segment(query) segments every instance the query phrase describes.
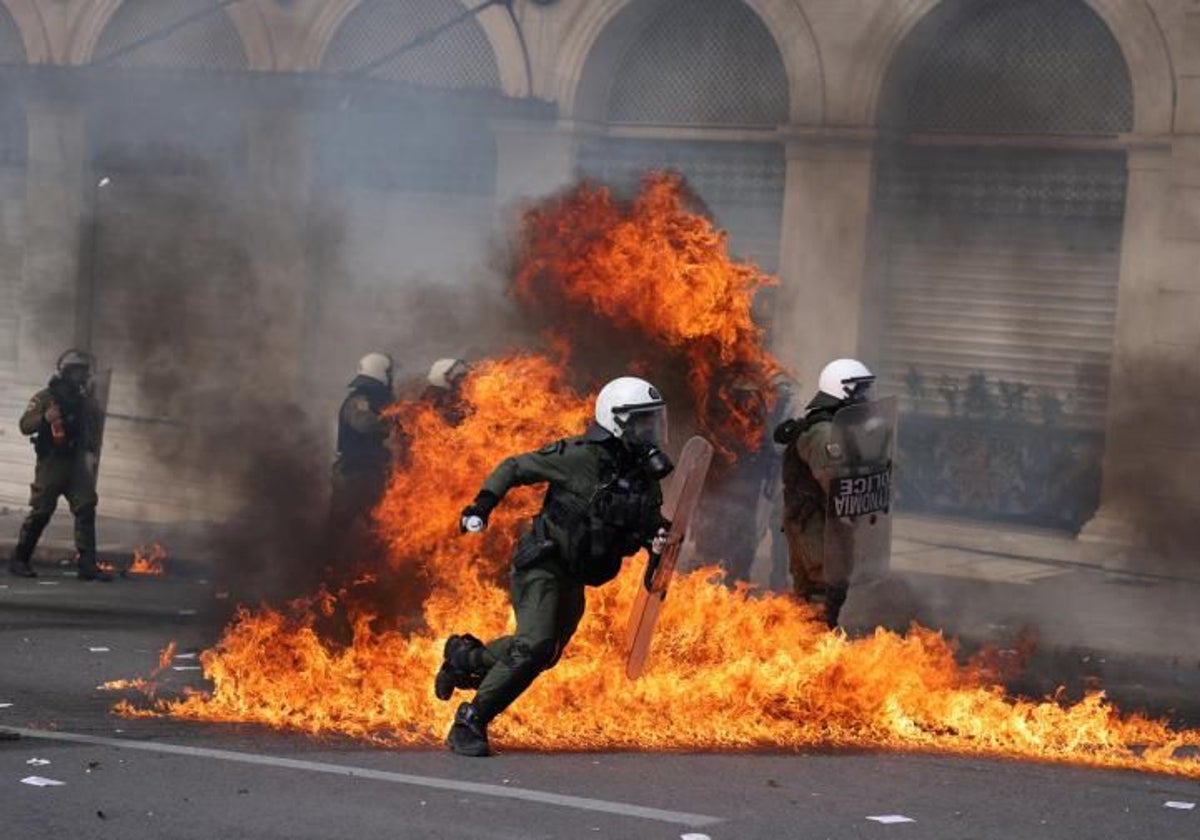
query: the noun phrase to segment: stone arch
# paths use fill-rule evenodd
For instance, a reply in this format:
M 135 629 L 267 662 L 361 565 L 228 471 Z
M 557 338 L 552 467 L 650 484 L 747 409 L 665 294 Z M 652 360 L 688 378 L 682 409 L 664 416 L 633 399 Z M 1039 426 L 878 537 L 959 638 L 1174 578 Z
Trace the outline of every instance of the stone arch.
M 497 89 L 510 96 L 525 96 L 529 90 L 524 54 L 519 37 L 506 10 L 493 6 L 461 24 L 427 49 L 438 48 L 434 55 L 446 61 L 440 69 L 443 73 L 450 71 L 448 87 L 480 87 Z M 301 64 L 306 69 L 338 70 L 347 57 L 335 54 L 339 49 L 339 40 L 352 36 L 346 27 L 362 26 L 356 20 L 365 20 L 370 15 L 400 14 L 378 0 L 337 0 L 324 8 L 311 29 L 302 53 Z M 475 5 L 467 0 L 420 0 L 422 16 L 413 21 L 411 35 L 404 27 L 404 22 L 398 16 L 389 21 L 391 28 L 401 34 L 394 39 L 399 43 Z M 461 56 L 461 49 L 478 50 L 486 44 L 490 53 L 486 60 L 477 57 L 474 68 L 449 68 L 448 58 Z M 417 71 L 412 64 L 393 69 L 393 77 L 415 76 L 418 83 L 430 78 L 429 71 Z M 381 52 L 377 45 L 371 44 L 360 48 L 368 61 L 371 47 Z
M 35 8 L 19 0 L 14 4 L 10 1 L 0 3 L 0 65 L 13 65 L 42 60 L 44 49 L 38 49 L 38 45 L 44 46 L 46 39 L 41 17 Z
M 560 73 L 554 84 L 554 96 L 564 114 L 577 119 L 599 119 L 604 115 L 612 81 L 616 77 L 618 65 L 640 36 L 668 6 L 652 0 L 616 0 L 606 3 L 589 3 L 573 20 L 564 38 L 558 61 Z M 796 0 L 728 0 L 745 5 L 760 19 L 773 39 L 785 71 L 788 85 L 787 121 L 794 123 L 819 123 L 824 119 L 825 91 L 820 53 L 801 6 Z
M 1155 15 L 1147 4 L 1110 0 L 1080 0 L 1088 5 L 1103 21 L 1122 52 L 1132 82 L 1134 110 L 1132 132 L 1145 135 L 1166 134 L 1173 130 L 1176 82 L 1166 41 Z M 926 17 L 939 7 L 957 0 L 905 0 L 884 5 L 866 28 L 854 54 L 867 57 L 869 62 L 861 66 L 849 91 L 845 108 L 846 119 L 853 124 L 876 125 L 883 107 L 888 76 L 907 39 Z
M 240 31 L 226 9 L 203 18 L 114 61 L 115 66 L 217 70 L 245 69 L 248 64 L 246 50 Z M 187 0 L 103 0 L 80 22 L 79 35 L 71 55 L 81 62 L 99 60 L 140 37 L 163 29 L 195 12 L 195 7 Z

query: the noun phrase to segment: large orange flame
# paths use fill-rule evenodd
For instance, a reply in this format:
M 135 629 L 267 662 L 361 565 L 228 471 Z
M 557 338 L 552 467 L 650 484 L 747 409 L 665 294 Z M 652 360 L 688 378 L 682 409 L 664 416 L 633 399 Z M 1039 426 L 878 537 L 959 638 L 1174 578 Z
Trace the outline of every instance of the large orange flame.
M 625 204 L 615 199 L 609 190 L 586 182 L 527 213 L 521 231 L 513 293 L 528 309 L 545 314 L 552 324 L 564 317 L 588 324 L 593 331 L 633 331 L 648 357 L 633 360 L 652 371 L 671 358 L 683 363 L 700 430 L 728 457 L 740 449 L 755 448 L 761 433 L 753 417 L 736 411 L 729 391 L 740 379 L 767 391 L 779 365 L 763 347 L 763 329 L 753 321 L 751 309 L 754 293 L 776 281 L 753 265 L 736 261 L 729 256 L 727 235 L 689 205 L 697 203 L 678 174 L 653 172 L 645 177 L 640 194 Z
M 795 749 L 828 745 L 1016 757 L 1151 770 L 1200 778 L 1200 761 L 1184 749 L 1200 747 L 1200 731 L 1173 731 L 1166 723 L 1120 714 L 1098 693 L 1074 704 L 1009 698 L 984 668 L 956 663 L 954 644 L 920 627 L 902 636 L 883 630 L 855 641 L 825 630 L 809 608 L 788 598 L 726 586 L 708 569 L 676 580 L 665 603 L 646 676 L 632 683 L 624 675 L 620 641 L 642 572 L 639 557 L 610 585 L 588 591 L 588 612 L 562 660 L 493 724 L 492 736 L 503 749 Z M 284 608 L 241 608 L 218 644 L 200 656 L 211 689 L 142 706 L 120 705 L 124 714 L 166 714 L 194 720 L 254 722 L 313 733 L 340 733 L 398 747 L 428 747 L 440 743 L 455 706 L 437 702 L 431 689 L 444 638 L 455 631 L 491 637 L 512 628 L 503 574 L 523 519 L 536 509 L 539 492 L 532 488 L 510 494 L 483 536 L 457 533 L 458 512 L 501 458 L 583 430 L 591 410 L 587 398 L 571 389 L 564 361 L 542 355 L 520 354 L 478 365 L 464 387 L 468 416 L 452 427 L 431 407 L 408 401 L 395 410 L 414 442 L 375 515 L 386 558 L 337 599 L 326 592 Z M 621 246 L 555 247 L 559 239 L 591 234 L 547 210 L 521 276 L 566 278 L 564 289 L 585 286 L 589 304 L 618 320 L 622 312 L 686 349 L 702 348 L 699 376 L 713 375 L 720 359 L 758 357 L 760 371 L 773 366 L 743 323 L 755 285 L 751 270 L 730 281 L 710 261 L 730 264 L 721 238 L 686 214 L 661 180 L 650 182 L 640 210 L 617 209 L 604 194 L 584 188 L 560 207 L 569 215 L 584 201 L 603 219 L 595 225 Z M 603 296 L 618 276 L 589 262 L 618 256 L 636 272 L 639 225 L 662 230 L 647 264 L 696 264 L 654 293 L 676 304 L 644 310 Z M 336 643 L 323 637 L 325 622 L 340 609 L 351 619 L 352 638 Z M 698 275 L 731 301 L 717 301 L 675 288 Z M 684 330 L 711 317 L 717 325 L 692 344 Z M 593 289 L 590 277 L 609 277 Z

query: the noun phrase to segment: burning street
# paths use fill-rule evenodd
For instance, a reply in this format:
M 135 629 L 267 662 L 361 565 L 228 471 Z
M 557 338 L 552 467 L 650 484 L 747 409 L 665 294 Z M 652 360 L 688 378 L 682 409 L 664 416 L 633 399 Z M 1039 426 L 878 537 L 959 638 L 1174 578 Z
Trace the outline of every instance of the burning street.
M 645 745 L 621 749 L 563 745 L 534 747 L 538 735 L 509 727 L 497 756 L 481 763 L 456 757 L 439 745 L 447 707 L 419 732 L 377 731 L 378 742 L 331 733 L 314 738 L 303 731 L 162 717 L 128 718 L 111 714 L 114 697 L 143 695 L 98 688 L 112 676 L 156 671 L 165 638 L 176 641 L 167 667 L 155 678 L 160 696 L 215 687 L 194 668 L 198 649 L 211 644 L 215 587 L 193 576 L 140 579 L 110 593 L 66 578 L 56 587 L 16 581 L 0 592 L 0 667 L 6 675 L 0 726 L 19 728 L 26 737 L 0 743 L 1 799 L 7 838 L 47 838 L 56 836 L 209 838 L 214 836 L 344 838 L 379 836 L 512 838 L 596 836 L 667 839 L 700 832 L 714 838 L 766 838 L 786 836 L 872 837 L 902 831 L 937 838 L 1187 837 L 1197 813 L 1164 804 L 1198 802 L 1195 778 L 977 757 L 814 746 L 652 751 L 650 739 L 665 731 L 696 743 L 740 739 L 733 715 L 745 679 L 719 699 L 731 726 L 704 717 L 709 697 L 663 699 L 663 686 L 636 690 L 641 704 L 656 704 L 657 712 L 632 718 L 651 727 Z M 580 712 L 569 707 L 543 727 L 543 744 Z M 383 701 L 376 699 L 354 716 L 363 724 L 382 712 Z M 802 730 L 782 711 L 773 716 L 774 732 Z M 64 786 L 39 788 L 21 782 L 32 776 L 60 781 Z M 916 824 L 883 825 L 868 817 L 905 816 Z M 548 684 L 522 698 L 538 704 L 555 690 Z M 1094 727 L 1077 739 L 1105 750 Z M 1170 667 L 1159 665 L 1153 677 L 1171 683 Z M 424 668 L 435 666 L 434 645 L 428 642 Z M 401 685 L 402 672 L 374 677 Z M 616 738 L 598 731 L 592 743 Z M 433 710 L 432 694 L 420 701 Z
M 755 429 L 722 385 L 729 369 L 768 379 L 776 368 L 749 318 L 749 299 L 763 279 L 728 261 L 722 237 L 687 207 L 678 181 L 651 178 L 638 202 L 622 207 L 584 186 L 529 214 L 514 288 L 555 313 L 547 351 L 521 351 L 476 363 L 461 388 L 461 412 L 451 418 L 425 401 L 400 401 L 389 411 L 410 441 L 372 517 L 366 552 L 352 556 L 308 595 L 274 603 L 218 599 L 218 583 L 175 572 L 162 547 L 135 552 L 139 575 L 112 601 L 74 580 L 21 580 L 3 592 L 5 717 L 20 739 L 6 743 L 2 757 L 19 776 L 21 763 L 41 759 L 3 798 L 20 802 L 20 837 L 78 828 L 83 819 L 124 834 L 358 837 L 375 831 L 440 836 L 713 836 L 862 836 L 916 822 L 923 836 L 1174 836 L 1185 832 L 1200 773 L 1200 727 L 1121 709 L 1097 687 L 1042 698 L 1010 689 L 1031 664 L 1021 652 L 985 647 L 968 656 L 947 635 L 922 627 L 876 628 L 861 599 L 850 602 L 851 632 L 828 630 L 818 604 L 725 580 L 722 568 L 700 566 L 676 574 L 654 635 L 646 671 L 635 681 L 625 675 L 624 629 L 643 577 L 644 553 L 628 560 L 613 583 L 588 590 L 587 611 L 562 657 L 489 728 L 494 756 L 481 764 L 447 754 L 442 743 L 456 705 L 433 696 L 445 639 L 466 625 L 488 635 L 513 631 L 504 581 L 509 554 L 541 498 L 529 489 L 515 491 L 484 533 L 458 533 L 457 512 L 502 453 L 530 451 L 578 431 L 591 415 L 590 400 L 573 385 L 587 365 L 586 327 L 627 330 L 627 366 L 637 370 L 645 352 L 688 373 L 666 391 L 732 461 Z M 685 286 L 693 293 L 628 324 L 620 300 L 653 282 L 658 300 Z M 609 281 L 590 288 L 574 271 L 617 264 Z M 715 295 L 701 285 L 739 279 Z M 1194 707 L 1182 693 L 1171 704 Z
M 0 840 L 67 838 L 533 838 L 1071 840 L 1200 837 L 1200 481 L 1200 284 L 1200 10 L 1183 0 L 0 0 L 0 731 Z

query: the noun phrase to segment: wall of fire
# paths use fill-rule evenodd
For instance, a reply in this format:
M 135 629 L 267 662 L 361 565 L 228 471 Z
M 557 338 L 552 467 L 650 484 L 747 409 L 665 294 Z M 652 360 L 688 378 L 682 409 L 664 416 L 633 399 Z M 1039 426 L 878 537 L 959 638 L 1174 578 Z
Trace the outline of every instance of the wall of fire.
M 498 6 L 407 52 L 395 50 L 474 5 L 456 0 L 244 0 L 212 15 L 201 0 L 99 0 L 66 5 L 45 0 L 5 0 L 0 15 L 0 412 L 13 417 L 61 347 L 85 337 L 115 370 L 113 460 L 106 463 L 106 511 L 169 518 L 221 508 L 201 478 L 184 483 L 148 465 L 155 435 L 170 435 L 170 405 L 146 398 L 130 371 L 150 358 L 165 371 L 180 357 L 201 386 L 218 391 L 231 366 L 245 365 L 246 348 L 327 414 L 359 350 L 429 330 L 397 289 L 429 289 L 429 307 L 446 313 L 444 287 L 473 291 L 495 284 L 493 231 L 507 204 L 589 174 L 628 190 L 646 165 L 671 165 L 688 174 L 738 252 L 781 274 L 783 284 L 763 306 L 778 351 L 808 384 L 825 357 L 854 352 L 882 364 L 895 391 L 907 393 L 909 370 L 923 367 L 927 383 L 970 375 L 953 341 L 980 338 L 979 324 L 945 329 L 939 354 L 914 345 L 908 330 L 939 330 L 904 318 L 917 282 L 896 272 L 916 259 L 921 278 L 932 272 L 916 226 L 897 233 L 905 190 L 931 187 L 920 160 L 949 145 L 968 149 L 977 171 L 949 190 L 1004 195 L 1068 181 L 1093 198 L 1110 184 L 1121 193 L 1101 243 L 1085 241 L 1097 283 L 1083 288 L 1082 344 L 1016 363 L 1045 378 L 1052 362 L 1087 369 L 1087 427 L 1101 437 L 1108 486 L 1095 533 L 1121 522 L 1119 478 L 1149 456 L 1130 418 L 1129 384 L 1148 358 L 1182 359 L 1196 349 L 1200 298 L 1191 269 L 1200 250 L 1200 13 L 1189 0 L 1054 0 L 1023 23 L 1081 18 L 1127 70 L 1124 93 L 1104 90 L 1064 48 L 1056 65 L 997 69 L 1026 78 L 1074 75 L 1094 114 L 1125 113 L 1127 122 L 1082 131 L 1045 124 L 891 124 L 899 62 L 923 30 L 943 26 L 918 58 L 953 55 L 966 20 L 985 27 L 1003 4 L 986 0 L 567 0 L 545 7 L 514 3 L 518 25 Z M 8 423 L 0 434 L 0 502 L 22 504 L 30 454 Z M 991 325 L 1000 350 L 974 365 L 994 382 L 1017 380 L 1001 361 L 1029 343 L 1021 327 Z M 1173 427 L 1152 444 L 1157 465 L 1200 464 L 1200 451 Z M 413 372 L 431 355 L 480 349 L 442 334 L 403 362 Z M 178 324 L 154 314 L 183 309 L 206 323 L 171 351 Z M 1014 261 L 1010 243 L 994 280 L 1013 289 L 1013 275 L 1054 271 Z M 1022 148 L 1042 162 L 1013 175 L 1010 163 Z M 999 177 L 979 179 L 978 164 L 986 155 L 1001 161 Z M 268 303 L 269 317 L 252 322 L 246 296 Z M 972 106 L 1003 115 L 1004 105 L 981 95 Z

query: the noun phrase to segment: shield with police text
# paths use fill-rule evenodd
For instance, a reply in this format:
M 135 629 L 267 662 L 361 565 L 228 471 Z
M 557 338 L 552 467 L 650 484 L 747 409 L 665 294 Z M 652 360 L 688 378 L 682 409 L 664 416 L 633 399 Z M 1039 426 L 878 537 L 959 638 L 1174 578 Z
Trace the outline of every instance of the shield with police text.
M 888 398 L 845 406 L 835 414 L 828 446 L 829 466 L 824 536 L 826 584 L 837 586 L 879 579 L 887 574 L 891 547 L 892 477 L 897 411 L 896 399 Z

